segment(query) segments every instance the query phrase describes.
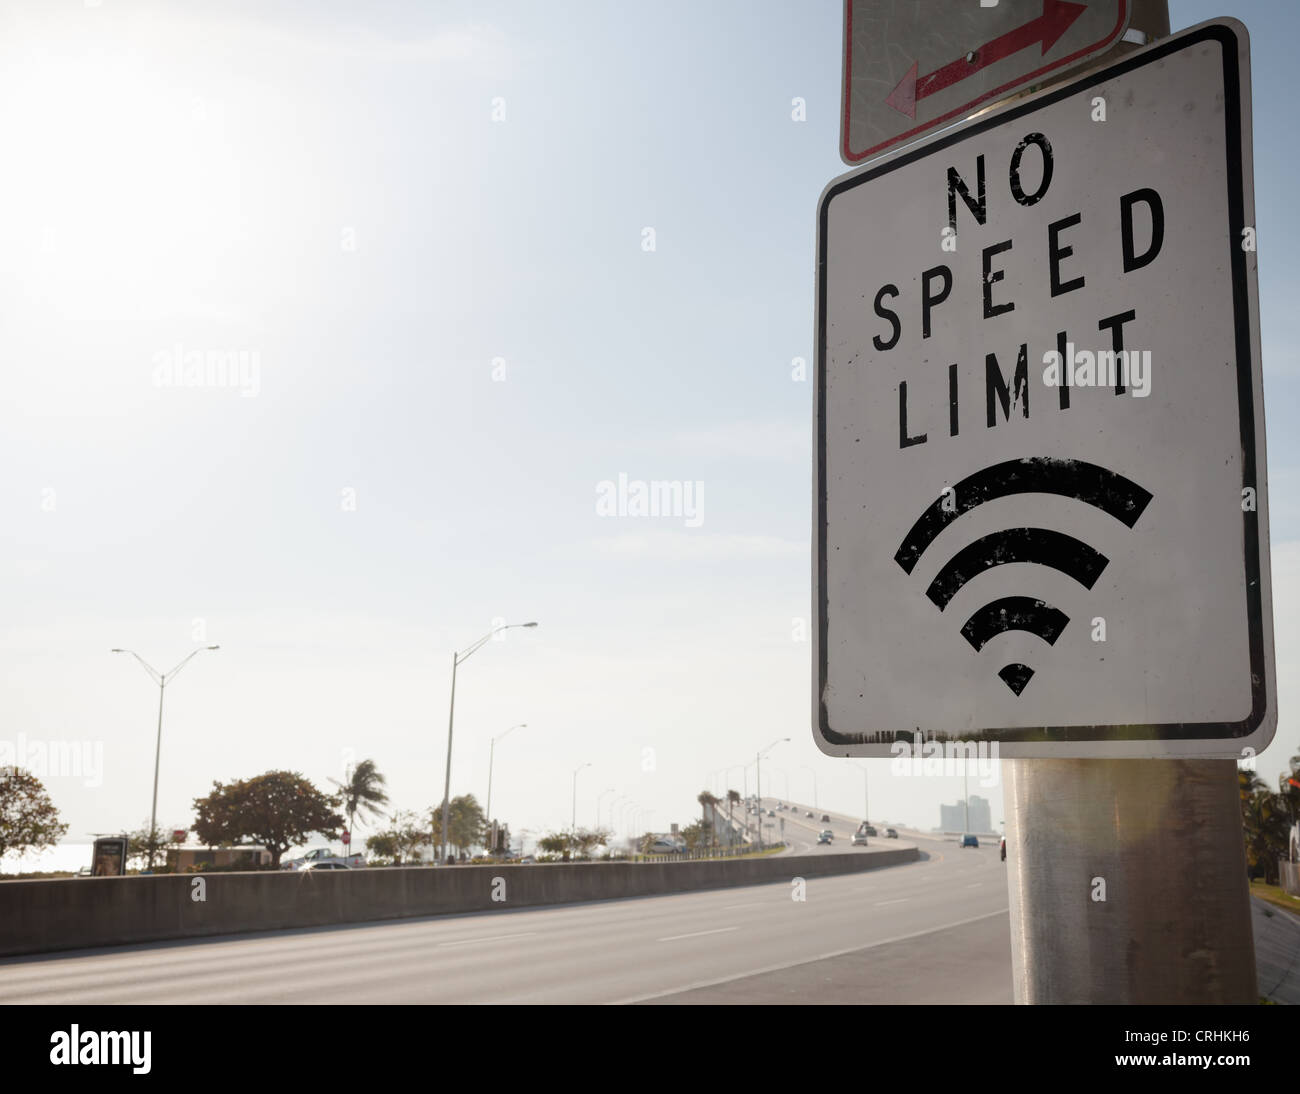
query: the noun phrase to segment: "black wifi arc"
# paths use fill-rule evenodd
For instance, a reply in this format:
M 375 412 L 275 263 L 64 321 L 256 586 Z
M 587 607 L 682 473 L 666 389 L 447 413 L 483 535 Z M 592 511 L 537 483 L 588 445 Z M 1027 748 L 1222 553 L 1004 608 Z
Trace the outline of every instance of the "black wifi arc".
M 1102 510 L 1132 529 L 1153 496 L 1123 475 L 1086 461 L 1036 457 L 1008 461 L 982 469 L 956 484 L 923 512 L 897 550 L 895 560 L 909 575 L 927 548 L 949 524 L 986 502 L 1025 493 L 1047 493 L 1078 500 Z M 1044 528 L 1016 527 L 988 534 L 963 548 L 942 567 L 926 591 L 929 598 L 942 612 L 967 581 L 996 566 L 1018 562 L 1042 564 L 1066 574 L 1090 590 L 1109 562 L 1107 557 L 1074 537 Z M 1052 646 L 1070 620 L 1063 611 L 1043 601 L 1027 597 L 1004 597 L 979 607 L 963 625 L 962 634 L 977 651 L 997 635 L 1014 629 L 1033 633 Z M 1035 671 L 1022 663 L 1011 663 L 999 670 L 999 675 L 1016 696 L 1020 695 Z

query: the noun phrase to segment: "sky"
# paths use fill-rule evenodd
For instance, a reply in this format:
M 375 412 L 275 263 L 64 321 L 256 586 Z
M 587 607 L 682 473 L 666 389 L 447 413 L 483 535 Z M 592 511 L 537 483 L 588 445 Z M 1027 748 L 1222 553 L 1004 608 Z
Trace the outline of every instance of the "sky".
M 143 825 L 150 813 L 159 690 L 124 647 L 164 671 L 208 644 L 166 688 L 157 815 L 162 828 L 192 824 L 192 801 L 220 782 L 288 768 L 328 789 L 353 761 L 371 757 L 386 776 L 393 807 L 423 810 L 442 798 L 452 655 L 502 623 L 540 622 L 489 642 L 458 669 L 451 791 L 486 798 L 491 740 L 519 724 L 493 753 L 492 810 L 518 834 L 611 820 L 659 830 L 696 818 L 699 790 L 753 789 L 753 757 L 775 743 L 762 767 L 765 792 L 928 829 L 961 793 L 961 777 L 891 777 L 888 761 L 834 760 L 815 748 L 810 721 L 811 430 L 813 327 L 816 203 L 825 183 L 846 170 L 837 153 L 842 10 L 839 0 L 616 4 L 254 2 L 194 5 L 0 2 L 0 371 L 0 506 L 0 742 L 84 750 L 88 770 L 44 779 L 73 839 Z M 1300 456 L 1297 279 L 1286 253 L 1288 182 L 1296 173 L 1290 44 L 1300 38 L 1300 6 L 1247 0 L 1233 11 L 1252 31 L 1255 163 L 1280 727 L 1257 767 L 1271 783 L 1299 745 Z M 619 479 L 690 484 L 676 516 L 632 516 L 617 502 Z M 187 387 L 179 367 L 194 352 L 236 365 Z M 1174 29 L 1220 14 L 1218 4 L 1172 0 Z M 1002 819 L 1001 786 L 970 781 Z

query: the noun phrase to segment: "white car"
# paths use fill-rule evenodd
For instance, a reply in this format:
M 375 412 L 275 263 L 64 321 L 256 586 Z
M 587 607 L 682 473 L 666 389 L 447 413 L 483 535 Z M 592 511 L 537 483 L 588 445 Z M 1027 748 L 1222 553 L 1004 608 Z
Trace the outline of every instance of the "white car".
M 365 865 L 364 858 L 360 853 L 347 856 L 338 855 L 328 848 L 316 848 L 301 857 L 281 863 L 281 870 L 299 870 L 312 865 L 322 865 L 326 863 L 335 863 L 347 868 L 360 868 Z
M 868 846 L 868 837 L 865 831 L 859 829 L 853 836 L 851 842 L 852 846 Z

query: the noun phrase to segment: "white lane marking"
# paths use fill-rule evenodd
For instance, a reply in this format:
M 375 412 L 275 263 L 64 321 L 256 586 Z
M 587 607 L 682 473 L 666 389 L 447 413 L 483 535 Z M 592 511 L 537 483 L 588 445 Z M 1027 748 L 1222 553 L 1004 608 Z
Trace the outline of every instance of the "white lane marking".
M 464 940 L 443 942 L 437 944 L 438 948 L 460 946 L 478 943 L 495 942 L 534 936 L 535 932 L 520 933 L 494 936 L 482 936 Z
M 881 906 L 905 902 L 910 898 L 898 898 L 898 899 L 876 902 L 873 906 Z
M 736 926 L 720 928 L 664 937 L 656 940 L 659 942 L 666 942 L 720 933 L 724 933 L 737 930 Z
M 940 927 L 927 929 L 879 940 L 864 947 L 860 945 L 813 955 L 749 970 L 709 980 L 696 981 L 672 988 L 614 1001 L 614 1005 L 625 1005 L 727 983 L 748 977 L 777 971 L 896 943 L 917 939 L 996 917 L 1008 915 L 1009 908 L 996 911 L 946 924 Z
M 723 910 L 729 910 L 750 907 L 761 906 L 769 902 L 754 901 L 745 903 L 735 904 L 724 906 Z

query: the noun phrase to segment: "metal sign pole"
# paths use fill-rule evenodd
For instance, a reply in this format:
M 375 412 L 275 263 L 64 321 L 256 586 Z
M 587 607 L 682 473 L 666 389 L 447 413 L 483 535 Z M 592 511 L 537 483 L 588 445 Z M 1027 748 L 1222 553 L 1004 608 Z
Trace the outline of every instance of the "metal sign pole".
M 1029 760 L 1007 760 L 1005 789 L 1014 987 L 1016 1003 L 1257 1004 L 1255 959 L 1235 762 L 1228 760 Z M 1130 25 L 1151 40 L 1169 35 L 1167 0 L 1136 0 Z
M 1008 760 L 1005 793 L 1014 987 L 1016 1003 L 1205 1004 L 1256 1004 L 1258 999 L 1246 868 L 1234 761 L 1228 760 L 1030 760 Z

